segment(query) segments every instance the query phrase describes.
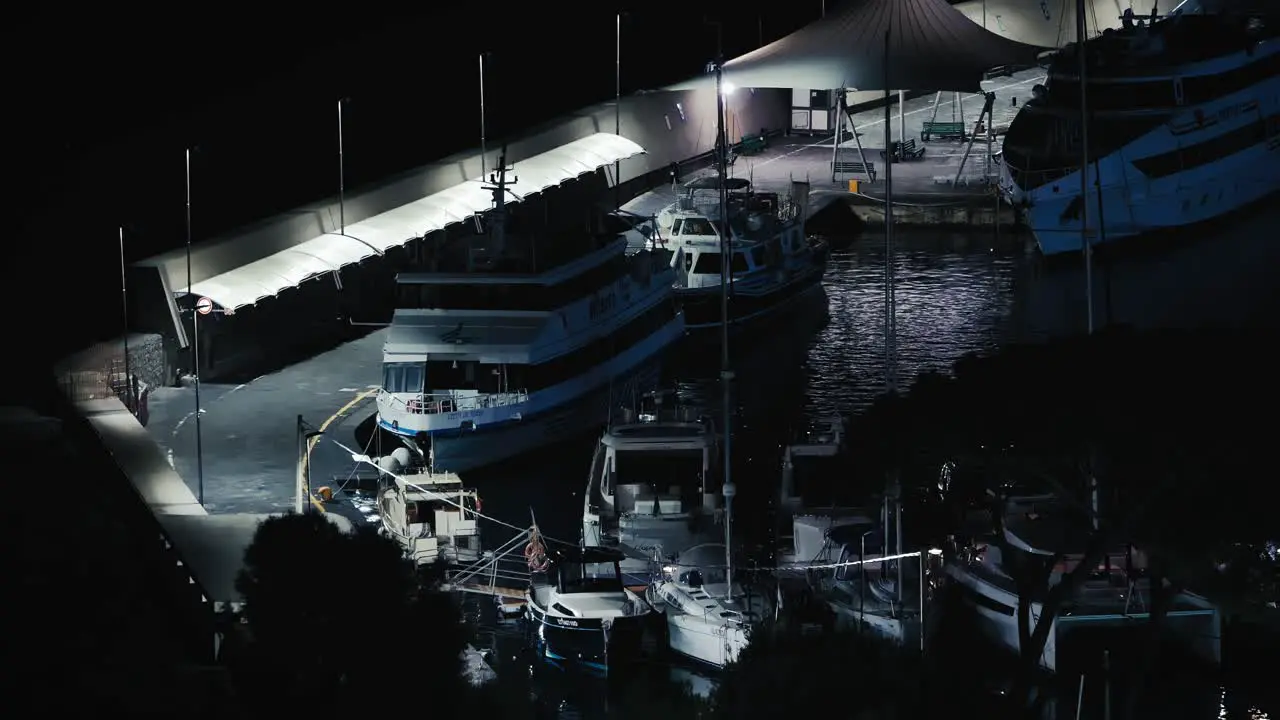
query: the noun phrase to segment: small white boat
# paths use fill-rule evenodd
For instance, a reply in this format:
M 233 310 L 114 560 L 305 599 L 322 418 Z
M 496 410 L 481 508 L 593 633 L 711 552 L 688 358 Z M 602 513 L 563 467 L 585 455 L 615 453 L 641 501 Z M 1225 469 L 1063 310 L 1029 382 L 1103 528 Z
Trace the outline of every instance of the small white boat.
M 616 547 L 626 556 L 620 564 L 627 585 L 648 585 L 655 570 L 685 549 L 723 536 L 719 489 L 716 431 L 710 420 L 691 407 L 680 405 L 674 392 L 647 394 L 636 409 L 622 412 L 617 422 L 610 425 L 596 446 L 584 501 L 582 545 Z
M 779 503 L 784 527 L 780 528 L 776 555 L 778 568 L 802 571 L 811 565 L 836 562 L 841 545 L 830 542 L 829 535 L 833 530 L 844 526 L 869 524 L 873 521 L 862 508 L 833 506 L 811 507 L 805 497 L 812 475 L 820 475 L 835 469 L 836 460 L 844 449 L 845 435 L 844 419 L 832 415 L 816 422 L 803 441 L 788 446 L 784 452 Z
M 676 562 L 663 567 L 663 579 L 651 586 L 650 598 L 655 608 L 666 615 L 670 647 L 673 651 L 691 659 L 719 668 L 736 661 L 750 641 L 752 631 L 772 612 L 772 604 L 763 593 L 751 593 L 739 583 L 730 583 L 726 563 L 726 547 L 722 544 L 703 544 L 683 552 Z
M 384 534 L 395 539 L 415 565 L 427 565 L 442 562 L 450 564 L 473 563 L 480 559 L 482 550 L 477 514 L 481 506 L 476 490 L 464 487 L 457 474 L 423 472 L 418 474 L 395 475 L 393 481 L 385 483 L 378 491 L 377 506 Z
M 612 665 L 639 655 L 646 617 L 652 616 L 652 608 L 646 600 L 624 586 L 619 565 L 624 556 L 617 549 L 598 547 L 564 548 L 554 553 L 546 570 L 533 576 L 527 594 L 527 608 L 535 630 L 537 644 L 545 658 L 554 661 L 574 663 L 588 669 L 607 674 Z

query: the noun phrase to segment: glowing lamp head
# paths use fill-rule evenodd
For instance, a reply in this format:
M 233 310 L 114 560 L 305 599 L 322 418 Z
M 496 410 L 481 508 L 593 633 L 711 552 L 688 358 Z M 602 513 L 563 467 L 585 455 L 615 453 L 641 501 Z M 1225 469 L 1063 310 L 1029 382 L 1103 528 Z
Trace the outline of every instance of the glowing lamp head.
M 722 95 L 727 96 L 731 95 L 736 89 L 736 85 L 728 81 L 721 81 L 721 91 Z

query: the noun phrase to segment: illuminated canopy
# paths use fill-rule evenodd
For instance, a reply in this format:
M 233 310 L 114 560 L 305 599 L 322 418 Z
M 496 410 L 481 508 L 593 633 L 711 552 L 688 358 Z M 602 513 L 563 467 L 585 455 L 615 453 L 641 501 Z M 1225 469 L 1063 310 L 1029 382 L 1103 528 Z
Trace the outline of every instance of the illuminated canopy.
M 335 271 L 488 210 L 492 207 L 492 193 L 476 178 L 360 222 L 347 225 L 345 234 L 328 233 L 179 290 L 210 298 L 222 308 L 237 309 L 296 286 L 310 278 Z M 516 182 L 509 185 L 516 201 L 609 165 L 645 152 L 641 146 L 625 138 L 607 133 L 598 133 L 513 164 Z
M 979 91 L 984 72 L 1001 65 L 1033 64 L 1040 48 L 1008 40 L 978 26 L 942 0 L 850 0 L 825 17 L 770 44 L 725 63 L 724 76 L 737 87 L 874 90 L 897 89 Z M 704 76 L 675 88 L 690 89 L 713 81 Z M 887 40 L 889 73 L 885 76 Z

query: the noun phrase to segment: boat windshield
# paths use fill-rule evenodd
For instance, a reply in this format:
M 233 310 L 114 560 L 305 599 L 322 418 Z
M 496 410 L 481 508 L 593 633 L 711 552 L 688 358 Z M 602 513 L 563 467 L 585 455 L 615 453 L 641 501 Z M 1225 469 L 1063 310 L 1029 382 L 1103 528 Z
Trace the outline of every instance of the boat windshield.
M 619 451 L 614 459 L 617 485 L 645 485 L 653 490 L 654 495 L 666 495 L 685 501 L 696 500 L 700 502 L 703 484 L 702 474 L 704 453 L 700 450 L 672 450 L 668 451 L 647 450 L 643 451 Z
M 613 563 L 569 563 L 561 566 L 559 576 L 560 581 L 559 592 L 564 593 L 596 593 L 621 591 L 623 586 L 617 565 Z

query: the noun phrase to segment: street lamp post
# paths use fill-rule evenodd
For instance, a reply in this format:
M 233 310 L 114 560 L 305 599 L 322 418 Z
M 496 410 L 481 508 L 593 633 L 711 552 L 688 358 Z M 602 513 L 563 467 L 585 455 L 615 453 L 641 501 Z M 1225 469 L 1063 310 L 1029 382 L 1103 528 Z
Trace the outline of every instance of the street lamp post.
M 199 342 L 200 338 L 199 315 L 193 303 L 191 308 L 193 336 L 191 356 L 195 395 L 196 458 L 197 468 L 197 498 L 200 505 L 204 507 L 204 493 L 202 451 L 201 405 L 200 395 Z M 188 299 L 192 299 L 192 231 L 191 198 L 191 148 L 187 147 L 185 154 L 186 212 L 185 216 L 187 289 Z
M 486 129 L 485 106 L 485 53 L 480 53 L 479 59 L 480 134 L 482 171 L 481 176 L 482 182 L 487 175 Z
M 338 156 L 339 163 L 339 206 L 340 234 L 345 235 L 345 170 L 344 147 L 343 114 L 345 98 L 340 98 L 337 103 Z
M 301 514 L 307 511 L 310 505 L 311 496 L 309 478 L 309 461 L 312 439 L 321 436 L 325 432 L 313 428 L 305 422 L 302 416 L 298 414 L 296 423 L 297 451 L 295 501 L 295 512 Z

